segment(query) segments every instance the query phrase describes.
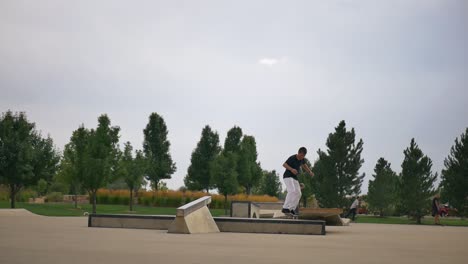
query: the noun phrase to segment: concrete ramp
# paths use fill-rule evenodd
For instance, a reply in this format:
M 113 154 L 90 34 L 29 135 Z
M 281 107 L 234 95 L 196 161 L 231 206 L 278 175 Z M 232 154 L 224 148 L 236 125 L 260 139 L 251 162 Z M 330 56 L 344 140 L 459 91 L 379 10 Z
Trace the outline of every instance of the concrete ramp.
M 21 209 L 0 209 L 0 215 L 1 217 L 6 216 L 32 216 L 36 217 L 40 215 L 38 215 L 33 213 L 25 209 Z

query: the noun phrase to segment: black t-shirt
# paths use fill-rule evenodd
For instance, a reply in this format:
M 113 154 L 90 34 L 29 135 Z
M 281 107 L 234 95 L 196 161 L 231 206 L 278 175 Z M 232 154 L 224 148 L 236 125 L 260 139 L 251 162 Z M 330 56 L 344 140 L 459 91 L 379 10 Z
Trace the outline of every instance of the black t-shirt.
M 439 199 L 437 198 L 433 198 L 432 202 L 432 206 L 433 210 L 438 210 L 438 208 L 437 204 L 439 203 Z
M 287 159 L 285 163 L 286 163 L 291 167 L 299 172 L 301 165 L 305 164 L 305 159 L 299 160 L 297 159 L 296 154 L 294 154 Z M 287 169 L 286 169 L 283 175 L 283 178 L 292 178 L 298 180 L 297 175 L 295 175 L 290 171 Z

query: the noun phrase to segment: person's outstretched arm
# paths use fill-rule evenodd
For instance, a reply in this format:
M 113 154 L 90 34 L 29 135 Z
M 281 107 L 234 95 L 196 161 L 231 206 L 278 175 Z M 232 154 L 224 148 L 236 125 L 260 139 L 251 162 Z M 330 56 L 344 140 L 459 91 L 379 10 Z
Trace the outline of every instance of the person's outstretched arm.
M 307 171 L 310 176 L 313 177 L 314 175 L 314 174 L 311 169 L 306 165 L 308 164 L 304 164 L 303 163 L 302 168 Z

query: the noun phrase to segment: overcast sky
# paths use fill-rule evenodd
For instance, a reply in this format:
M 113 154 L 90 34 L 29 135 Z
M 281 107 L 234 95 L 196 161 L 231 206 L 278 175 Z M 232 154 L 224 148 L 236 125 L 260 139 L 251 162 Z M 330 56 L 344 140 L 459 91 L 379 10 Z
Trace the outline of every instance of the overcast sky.
M 468 125 L 468 1 L 434 0 L 350 1 L 173 1 L 38 1 L 0 0 L 0 111 L 26 111 L 28 116 L 44 134 L 50 134 L 60 150 L 68 142 L 72 132 L 82 123 L 87 127 L 96 127 L 99 114 L 108 113 L 113 125 L 121 126 L 121 142 L 129 141 L 137 148 L 141 148 L 144 128 L 152 111 L 161 114 L 168 125 L 172 156 L 178 168 L 168 184 L 170 188 L 182 187 L 192 151 L 200 138 L 202 128 L 208 124 L 220 134 L 222 144 L 228 130 L 235 125 L 240 126 L 245 134 L 256 136 L 260 164 L 265 169 L 283 172 L 282 163 L 302 145 L 309 149 L 308 158 L 315 161 L 317 148 L 324 149 L 327 136 L 343 119 L 364 142 L 363 157 L 365 161 L 361 171 L 366 173 L 362 191 L 366 193 L 369 179 L 378 158 L 383 157 L 390 161 L 394 170 L 400 173 L 404 150 L 413 136 L 421 148 L 434 162 L 433 171 L 440 171 L 454 141 Z

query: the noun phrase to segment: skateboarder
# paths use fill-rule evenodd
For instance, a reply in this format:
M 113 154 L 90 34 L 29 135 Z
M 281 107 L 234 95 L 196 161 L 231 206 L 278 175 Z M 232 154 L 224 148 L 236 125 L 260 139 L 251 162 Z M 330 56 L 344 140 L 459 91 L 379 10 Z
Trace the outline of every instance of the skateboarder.
M 282 166 L 286 169 L 283 175 L 283 179 L 286 186 L 287 192 L 286 198 L 283 206 L 282 213 L 295 216 L 297 215 L 296 208 L 298 205 L 302 194 L 301 191 L 301 187 L 297 176 L 301 167 L 312 177 L 315 175 L 305 163 L 305 155 L 307 154 L 307 150 L 305 147 L 301 147 L 298 152 L 299 153 L 290 156 Z

